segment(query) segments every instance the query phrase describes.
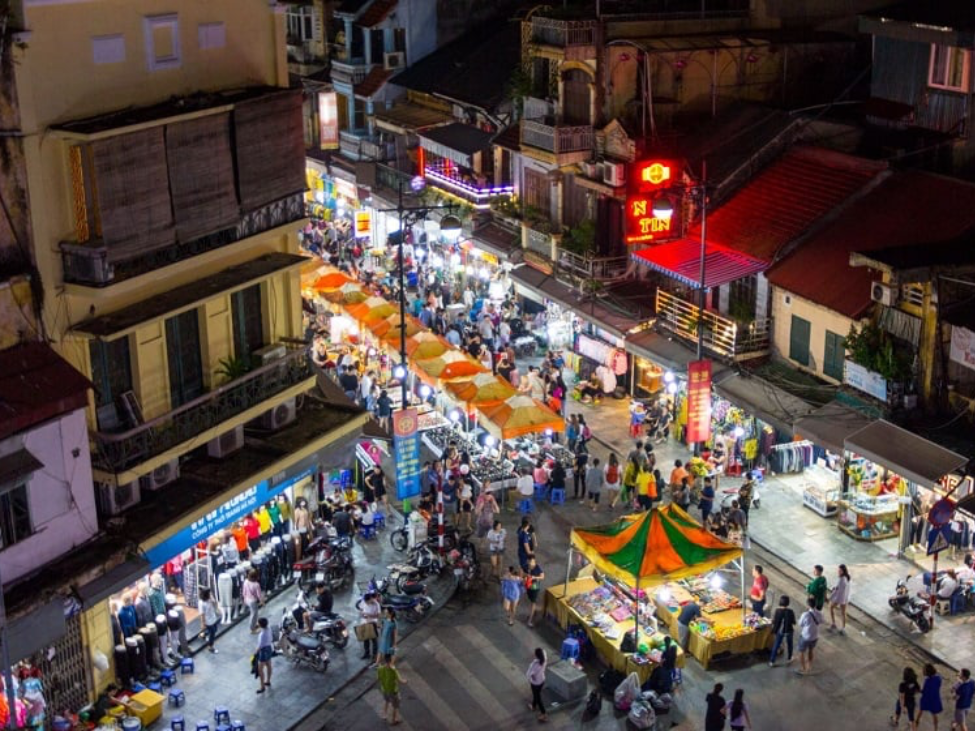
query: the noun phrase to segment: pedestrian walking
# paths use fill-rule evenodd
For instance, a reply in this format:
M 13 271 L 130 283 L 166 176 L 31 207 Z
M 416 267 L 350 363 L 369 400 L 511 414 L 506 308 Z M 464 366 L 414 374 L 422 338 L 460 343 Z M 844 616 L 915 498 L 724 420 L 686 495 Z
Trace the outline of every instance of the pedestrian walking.
M 404 685 L 408 682 L 400 675 L 400 671 L 393 666 L 393 655 L 384 655 L 380 666 L 377 671 L 378 682 L 384 701 L 383 719 L 393 726 L 397 725 L 401 722 L 399 718 L 400 698 L 400 685 Z
M 218 651 L 214 646 L 214 642 L 220 622 L 220 612 L 216 601 L 213 597 L 210 588 L 201 588 L 199 592 L 200 606 L 204 627 L 204 633 L 208 651 L 216 655 Z
M 714 687 L 711 693 L 706 696 L 706 702 L 705 731 L 724 731 L 726 718 L 726 701 L 722 694 L 724 687 L 722 683 L 717 683 Z
M 377 594 L 373 592 L 365 595 L 364 599 L 360 607 L 360 626 L 356 628 L 357 637 L 363 642 L 363 653 L 360 659 L 369 660 L 375 657 L 377 650 L 378 626 L 381 616 L 382 608 Z
M 573 467 L 573 497 L 577 499 L 585 497 L 584 490 L 584 480 L 589 458 L 588 449 L 584 440 L 580 438 L 576 445 Z
M 919 730 L 925 713 L 929 713 L 932 718 L 934 731 L 938 730 L 939 716 L 943 709 L 941 694 L 942 679 L 933 664 L 929 663 L 924 665 L 923 674 L 924 678 L 921 693 L 917 723 L 915 728 Z
M 764 611 L 769 583 L 768 579 L 764 574 L 764 568 L 760 565 L 756 565 L 753 569 L 753 582 L 750 593 L 751 604 L 753 612 L 759 616 L 764 616 Z
M 841 634 L 845 634 L 845 629 L 847 622 L 847 611 L 850 595 L 850 584 L 851 578 L 848 570 L 845 564 L 838 565 L 838 576 L 837 583 L 830 592 L 829 596 L 831 624 L 830 631 L 837 631 Z M 836 620 L 836 613 L 838 609 L 842 622 L 841 626 L 837 629 Z
M 525 585 L 527 598 L 530 603 L 530 612 L 527 624 L 528 628 L 533 628 L 536 612 L 540 613 L 541 583 L 545 576 L 534 555 L 528 558 L 528 567 L 526 572 Z
M 779 605 L 773 617 L 772 631 L 775 636 L 775 640 L 771 652 L 769 666 L 774 668 L 777 655 L 784 642 L 787 650 L 787 664 L 791 664 L 793 657 L 793 637 L 796 620 L 795 614 L 790 606 L 791 600 L 786 594 L 779 598 Z
M 576 414 L 570 415 L 565 428 L 565 435 L 567 447 L 570 451 L 574 451 L 578 439 L 579 431 L 578 419 Z
M 507 573 L 501 580 L 501 588 L 503 608 L 507 616 L 507 621 L 509 626 L 513 626 L 518 604 L 524 587 L 524 583 L 521 576 L 514 566 L 509 566 Z
M 972 706 L 975 695 L 975 680 L 972 680 L 970 669 L 962 668 L 959 672 L 958 679 L 952 687 L 952 692 L 955 699 L 955 704 L 953 720 L 951 727 L 952 731 L 968 731 L 967 722 L 967 716 Z
M 747 528 L 749 517 L 749 513 L 754 493 L 754 480 L 753 473 L 749 471 L 744 482 L 739 489 L 738 498 L 739 506 L 743 513 L 745 519 L 744 524 Z
M 622 482 L 622 471 L 616 453 L 610 453 L 604 468 L 604 488 L 607 493 L 607 499 L 609 503 L 609 508 L 613 509 L 619 499 Z
M 251 569 L 248 573 L 243 584 L 241 592 L 242 599 L 250 614 L 250 630 L 253 635 L 259 633 L 259 607 L 264 606 L 264 596 L 259 581 L 259 575 L 257 569 Z
M 815 597 L 810 596 L 807 600 L 807 609 L 799 618 L 800 635 L 798 647 L 800 656 L 800 668 L 796 670 L 797 674 L 804 675 L 811 672 L 814 658 L 814 651 L 819 635 L 819 627 L 823 621 L 823 617 L 816 605 Z
M 259 632 L 255 651 L 260 688 L 255 692 L 259 694 L 264 692 L 266 688 L 270 687 L 272 672 L 271 659 L 273 655 L 273 636 L 266 617 L 261 617 L 258 621 Z
M 734 694 L 734 699 L 726 705 L 726 715 L 730 721 L 730 729 L 733 731 L 742 731 L 746 728 L 752 728 L 747 703 L 743 700 L 744 693 L 743 689 L 737 689 Z
M 398 640 L 398 626 L 396 620 L 395 610 L 391 607 L 387 607 L 383 618 L 379 635 L 379 641 L 378 652 L 373 667 L 378 667 L 382 657 L 395 657 Z
M 813 578 L 806 587 L 808 595 L 815 600 L 815 608 L 821 612 L 826 601 L 827 591 L 827 583 L 823 574 L 824 570 L 822 565 L 814 565 Z
M 637 482 L 637 477 L 640 471 L 640 465 L 638 460 L 630 455 L 624 470 L 622 481 L 622 488 L 619 498 L 625 508 L 629 505 L 635 494 Z
M 585 479 L 586 491 L 590 507 L 594 513 L 598 510 L 601 494 L 604 483 L 604 473 L 598 458 L 594 458 L 586 473 Z
M 488 547 L 492 569 L 492 577 L 497 577 L 500 581 L 501 577 L 500 565 L 504 552 L 504 545 L 506 537 L 506 530 L 503 528 L 500 520 L 495 520 L 491 529 L 487 534 Z
M 495 522 L 495 518 L 500 511 L 500 509 L 494 496 L 493 492 L 485 490 L 479 494 L 475 507 L 475 518 L 476 532 L 479 539 L 485 539 Z
M 711 478 L 705 478 L 704 484 L 698 506 L 701 512 L 702 520 L 702 525 L 706 524 L 709 516 L 713 508 L 715 493 Z
M 537 543 L 530 516 L 524 516 L 517 532 L 518 550 L 519 563 L 523 571 L 527 571 L 528 568 L 529 558 L 533 557 Z
M 529 706 L 530 710 L 538 712 L 538 721 L 543 722 L 547 721 L 547 717 L 541 694 L 546 678 L 546 669 L 547 661 L 545 651 L 541 648 L 535 648 L 533 659 L 526 674 L 531 687 L 532 696 L 532 700 Z
M 916 697 L 921 691 L 916 673 L 913 668 L 905 667 L 902 675 L 902 679 L 898 687 L 898 697 L 895 707 L 895 713 L 890 720 L 892 726 L 898 726 L 902 712 L 907 714 L 909 731 L 916 731 L 917 726 L 916 711 Z
M 656 480 L 651 472 L 641 465 L 636 477 L 636 499 L 640 508 L 645 511 L 652 509 L 653 500 L 656 493 Z

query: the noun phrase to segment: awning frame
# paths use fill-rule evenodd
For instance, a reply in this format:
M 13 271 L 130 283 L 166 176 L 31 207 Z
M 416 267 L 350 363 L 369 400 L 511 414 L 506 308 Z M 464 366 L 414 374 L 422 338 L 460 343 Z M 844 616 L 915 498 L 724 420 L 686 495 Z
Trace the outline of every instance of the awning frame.
M 701 247 L 700 240 L 685 238 L 641 249 L 631 254 L 631 259 L 638 264 L 652 269 L 695 289 L 700 289 L 700 269 Z M 707 289 L 712 289 L 764 271 L 769 267 L 769 263 L 730 248 L 708 241 L 706 248 L 705 285 Z M 676 263 L 664 262 L 667 256 L 674 259 Z
M 915 484 L 930 487 L 946 475 L 961 469 L 970 461 L 967 457 L 951 451 L 885 420 L 880 419 L 849 436 L 843 443 L 846 450 L 863 456 L 873 462 L 883 466 Z M 915 466 L 908 466 L 912 460 L 904 457 L 912 457 L 914 461 L 930 464 L 936 460 L 940 462 L 925 475 Z M 896 455 L 883 452 L 878 447 L 895 451 Z

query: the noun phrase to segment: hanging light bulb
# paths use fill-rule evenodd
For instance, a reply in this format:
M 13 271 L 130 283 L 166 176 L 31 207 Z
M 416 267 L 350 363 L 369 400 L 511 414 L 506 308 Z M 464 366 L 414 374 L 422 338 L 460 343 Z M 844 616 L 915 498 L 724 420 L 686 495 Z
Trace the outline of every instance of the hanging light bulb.
M 406 369 L 401 365 L 396 367 L 393 371 L 393 375 L 396 379 L 400 379 L 400 380 L 404 378 L 406 374 Z
M 423 385 L 420 389 L 420 394 L 423 399 L 429 398 L 432 393 L 431 387 L 427 385 Z

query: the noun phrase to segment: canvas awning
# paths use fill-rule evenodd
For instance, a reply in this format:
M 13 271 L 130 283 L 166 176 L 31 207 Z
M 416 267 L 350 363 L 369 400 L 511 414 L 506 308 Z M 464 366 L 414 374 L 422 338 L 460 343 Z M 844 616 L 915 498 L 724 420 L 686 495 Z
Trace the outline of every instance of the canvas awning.
M 660 272 L 687 285 L 694 287 L 700 287 L 700 268 L 701 248 L 700 239 L 685 238 L 643 249 L 632 254 L 632 259 L 638 263 Z M 707 288 L 714 288 L 765 270 L 770 265 L 764 261 L 723 246 L 708 242 L 706 249 L 705 283 Z
M 860 412 L 834 401 L 796 420 L 793 429 L 795 435 L 808 440 L 834 453 L 841 454 L 844 448 L 844 443 L 847 438 L 870 424 L 873 420 Z
M 473 154 L 490 149 L 493 135 L 472 126 L 460 123 L 456 123 L 426 130 L 418 135 L 419 140 L 422 148 L 440 157 L 448 159 L 465 168 L 473 168 Z
M 730 373 L 714 381 L 714 389 L 719 395 L 770 425 L 782 434 L 791 434 L 796 420 L 806 416 L 815 410 L 813 405 L 753 374 L 745 375 Z
M 893 471 L 902 477 L 917 484 L 929 486 L 935 484 L 942 478 L 966 465 L 969 459 L 884 420 L 878 420 L 851 435 L 845 441 L 845 448 Z

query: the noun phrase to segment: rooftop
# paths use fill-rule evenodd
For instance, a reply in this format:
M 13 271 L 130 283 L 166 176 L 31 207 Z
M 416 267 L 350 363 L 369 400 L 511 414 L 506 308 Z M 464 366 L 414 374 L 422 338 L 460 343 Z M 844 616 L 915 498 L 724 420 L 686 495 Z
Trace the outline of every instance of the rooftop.
M 398 3 L 397 0 L 374 0 L 366 9 L 358 19 L 356 23 L 365 28 L 371 28 L 383 21 L 396 9 Z
M 493 135 L 471 125 L 456 122 L 443 126 L 430 128 L 419 133 L 419 137 L 437 144 L 442 147 L 462 153 L 468 157 L 480 151 L 487 150 L 490 146 Z
M 871 306 L 870 283 L 880 278 L 878 273 L 866 267 L 849 267 L 851 252 L 885 252 L 881 255 L 894 260 L 921 256 L 925 250 L 933 251 L 934 258 L 948 252 L 939 245 L 934 251 L 931 244 L 953 240 L 975 226 L 975 185 L 924 172 L 895 172 L 843 212 L 833 221 L 768 271 L 768 279 L 775 285 L 848 317 L 858 318 Z M 951 256 L 962 255 L 971 260 L 971 253 L 949 245 Z M 900 247 L 905 247 L 902 254 L 893 254 Z
M 87 406 L 87 392 L 92 384 L 47 345 L 42 343 L 25 343 L 0 352 L 0 440 L 67 413 Z
M 381 65 L 373 67 L 362 81 L 354 86 L 354 95 L 360 98 L 367 99 L 379 91 L 395 72 L 384 69 Z
M 895 21 L 948 30 L 963 31 L 975 31 L 975 13 L 973 13 L 972 4 L 967 0 L 938 0 L 934 3 L 929 0 L 914 0 L 916 1 L 900 3 L 866 13 L 862 16 L 888 22 Z

